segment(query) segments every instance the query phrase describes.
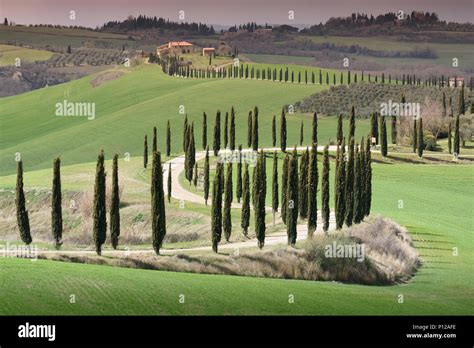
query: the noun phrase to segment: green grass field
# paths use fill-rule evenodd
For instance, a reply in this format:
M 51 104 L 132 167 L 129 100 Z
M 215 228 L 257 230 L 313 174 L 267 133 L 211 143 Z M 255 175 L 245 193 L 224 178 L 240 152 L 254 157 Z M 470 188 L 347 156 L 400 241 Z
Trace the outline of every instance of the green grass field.
M 53 54 L 52 52 L 41 50 L 37 50 L 20 47 L 8 45 L 0 45 L 0 66 L 13 65 L 16 63 L 16 58 L 20 58 L 20 62 L 25 62 L 44 61 L 49 59 Z

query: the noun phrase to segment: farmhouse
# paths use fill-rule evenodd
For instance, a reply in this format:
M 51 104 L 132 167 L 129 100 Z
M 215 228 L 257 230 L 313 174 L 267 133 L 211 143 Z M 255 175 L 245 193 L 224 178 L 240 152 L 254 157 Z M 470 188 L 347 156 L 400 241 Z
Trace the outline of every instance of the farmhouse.
M 448 81 L 448 86 L 451 87 L 462 87 L 464 83 L 464 78 L 462 77 L 450 77 Z
M 163 56 L 171 54 L 176 54 L 174 55 L 190 53 L 194 52 L 194 48 L 193 44 L 190 43 L 185 41 L 173 41 L 160 46 L 158 46 L 156 51 L 158 56 Z
M 211 47 L 206 47 L 208 48 L 203 48 L 202 51 L 202 55 L 205 56 L 207 56 L 205 55 L 211 56 L 215 55 L 215 50 L 216 52 L 215 48 Z

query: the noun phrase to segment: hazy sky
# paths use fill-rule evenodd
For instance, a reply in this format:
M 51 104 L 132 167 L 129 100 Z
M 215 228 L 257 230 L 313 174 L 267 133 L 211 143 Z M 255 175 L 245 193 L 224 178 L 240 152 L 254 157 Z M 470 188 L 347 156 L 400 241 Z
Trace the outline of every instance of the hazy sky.
M 402 10 L 406 12 L 413 10 L 435 11 L 443 20 L 461 22 L 472 22 L 474 17 L 474 0 L 0 0 L 0 18 L 6 17 L 18 24 L 30 24 L 39 23 L 89 26 L 94 27 L 110 20 L 123 19 L 130 15 L 146 14 L 178 21 L 179 10 L 185 11 L 185 21 L 199 21 L 212 24 L 232 25 L 250 21 L 261 23 L 315 24 L 324 21 L 333 16 L 344 16 L 349 15 L 353 12 L 360 12 L 376 14 L 392 11 Z M 76 12 L 76 21 L 69 20 L 69 14 L 72 9 Z M 287 14 L 290 10 L 294 11 L 294 20 L 290 21 Z

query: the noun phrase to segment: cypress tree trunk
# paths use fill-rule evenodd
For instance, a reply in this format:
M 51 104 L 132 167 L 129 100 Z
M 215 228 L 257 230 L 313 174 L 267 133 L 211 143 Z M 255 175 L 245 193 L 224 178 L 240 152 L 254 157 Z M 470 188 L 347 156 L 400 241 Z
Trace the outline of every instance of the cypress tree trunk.
M 413 149 L 413 153 L 416 153 L 418 145 L 417 147 L 417 144 L 418 140 L 417 131 L 417 123 L 416 118 L 414 118 L 413 129 L 413 137 L 412 141 Z
M 278 160 L 277 151 L 274 151 L 273 158 L 273 163 L 272 184 L 272 202 L 273 220 L 275 223 L 275 215 L 278 210 L 279 201 L 279 197 L 278 176 Z
M 365 205 L 364 203 L 365 210 L 365 214 L 363 215 L 367 216 L 370 215 L 371 206 L 372 186 L 371 180 L 372 180 L 371 158 L 370 143 L 369 139 L 367 139 L 366 149 L 365 156 L 365 176 L 364 178 L 365 182 L 364 186 L 365 190 Z
M 272 146 L 275 147 L 276 145 L 276 117 L 274 114 L 272 122 Z
M 266 188 L 266 165 L 265 156 L 263 150 L 262 150 L 257 161 L 255 191 L 256 194 L 254 210 L 255 214 L 255 230 L 259 248 L 262 249 L 264 245 L 265 239 L 265 232 L 266 228 L 265 221 L 265 210 Z
M 385 116 L 382 116 L 381 119 L 381 153 L 383 157 L 387 157 L 387 145 L 388 147 L 387 140 L 386 121 L 386 120 Z
M 246 237 L 248 234 L 248 230 L 250 219 L 250 183 L 249 176 L 248 165 L 246 162 L 245 169 L 245 170 L 243 182 L 243 201 L 242 206 L 241 225 L 243 232 L 243 233 Z
M 302 146 L 304 141 L 304 125 L 303 121 L 301 121 L 300 130 L 300 146 Z
M 235 113 L 234 108 L 232 105 L 231 111 L 230 130 L 230 147 L 231 151 L 234 151 L 235 149 Z
M 220 148 L 220 136 L 221 138 L 220 131 L 220 115 L 221 115 L 220 111 L 217 111 L 215 120 L 214 131 L 214 141 L 213 146 L 214 156 L 218 156 L 218 155 Z
M 144 143 L 144 153 L 143 164 L 145 169 L 147 168 L 148 158 L 148 148 L 147 141 L 147 137 L 145 134 Z
M 252 134 L 253 134 L 252 130 L 252 126 L 253 120 L 252 111 L 249 111 L 248 118 L 248 126 L 247 139 L 247 143 L 248 147 L 251 147 L 252 145 Z
M 256 106 L 254 109 L 253 119 L 252 130 L 252 147 L 254 151 L 257 151 L 258 149 L 259 140 L 258 137 L 258 109 Z
M 452 152 L 452 125 L 451 121 L 449 121 L 448 126 L 448 151 L 450 155 Z
M 169 158 L 171 151 L 171 132 L 169 119 L 167 123 L 166 141 L 166 156 L 168 156 Z
M 222 228 L 222 188 L 221 183 L 222 167 L 222 163 L 217 163 L 216 171 L 216 175 L 213 182 L 212 201 L 211 227 L 212 235 L 212 248 L 215 253 L 219 252 L 218 251 L 218 244 L 221 240 Z
M 224 206 L 223 223 L 224 235 L 228 243 L 230 238 L 232 229 L 231 216 L 231 207 L 233 195 L 232 190 L 232 163 L 227 164 L 227 173 L 225 183 L 225 195 Z
M 17 170 L 16 193 L 16 200 L 15 198 L 16 207 L 17 223 L 19 230 L 21 239 L 25 244 L 29 245 L 32 241 L 30 230 L 28 211 L 26 210 L 25 201 L 25 197 L 23 187 L 23 166 L 21 160 L 17 162 Z
M 206 150 L 205 162 L 204 167 L 204 197 L 206 205 L 207 205 L 209 196 L 209 183 L 210 173 L 209 154 L 209 147 L 207 147 Z
M 60 174 L 60 158 L 58 157 L 54 159 L 53 168 L 52 197 L 52 232 L 55 243 L 56 250 L 60 248 L 62 244 L 62 234 L 63 230 L 62 211 L 61 183 Z
M 93 236 L 96 248 L 97 255 L 101 255 L 101 251 L 102 247 L 106 240 L 106 231 L 107 227 L 106 220 L 106 182 L 104 166 L 104 153 L 102 149 L 98 157 L 96 169 L 95 184 L 94 194 L 93 213 Z
M 318 177 L 317 150 L 317 146 L 316 143 L 313 143 L 312 148 L 310 155 L 308 172 L 308 211 L 308 238 L 312 238 L 313 234 L 316 230 L 317 226 L 317 199 Z
M 152 245 L 157 255 L 158 255 L 164 238 L 166 234 L 166 222 L 164 198 L 163 185 L 163 178 L 160 152 L 154 152 L 153 155 L 152 174 L 151 193 L 151 205 L 152 227 Z
M 295 148 L 291 159 L 289 165 L 288 173 L 287 196 L 288 201 L 287 220 L 287 225 L 288 245 L 294 246 L 296 242 L 297 236 L 297 230 L 298 208 L 299 204 L 298 203 L 298 160 L 296 148 Z
M 300 167 L 299 174 L 299 200 L 298 198 L 299 206 L 299 215 L 301 219 L 306 219 L 308 215 L 308 171 L 309 153 L 308 147 L 301 157 Z
M 419 157 L 421 158 L 423 154 L 424 147 L 423 130 L 422 118 L 420 117 L 418 124 L 418 129 L 417 136 L 418 134 L 417 147 L 417 152 Z
M 242 145 L 239 145 L 238 153 L 237 172 L 237 179 L 236 196 L 239 204 L 242 197 Z
M 396 116 L 391 116 L 391 136 L 392 144 L 397 144 L 397 121 Z
M 455 156 L 458 156 L 460 152 L 460 142 L 459 123 L 459 115 L 457 115 L 455 121 L 455 125 L 454 144 L 454 152 Z
M 349 153 L 347 165 L 346 169 L 345 188 L 345 222 L 348 227 L 352 225 L 354 214 L 354 160 L 355 162 L 354 153 L 354 139 L 351 137 L 349 147 Z
M 317 144 L 318 123 L 317 114 L 316 112 L 313 113 L 312 126 L 312 143 Z
M 330 200 L 329 180 L 330 170 L 328 148 L 327 144 L 324 149 L 323 168 L 322 179 L 321 196 L 322 203 L 321 212 L 323 224 L 323 231 L 326 233 L 329 227 L 330 215 L 329 199 Z
M 172 172 L 171 163 L 169 163 L 168 174 L 167 185 L 167 189 L 168 203 L 170 203 L 172 194 Z
M 336 209 L 336 228 L 341 229 L 343 225 L 345 216 L 345 207 L 346 203 L 345 192 L 345 180 L 346 176 L 345 153 L 345 139 L 343 139 L 339 156 L 339 163 L 337 167 L 336 176 Z
M 350 118 L 350 122 L 349 127 L 350 125 L 349 132 L 349 138 L 355 138 L 355 110 L 354 106 L 352 106 L 351 111 Z
M 281 117 L 281 123 L 280 136 L 281 150 L 282 152 L 286 152 L 287 131 L 286 126 L 286 117 L 285 113 L 284 108 L 282 108 Z
M 203 150 L 207 149 L 207 116 L 205 112 L 203 114 L 203 124 L 202 141 L 202 146 Z
M 113 248 L 116 249 L 118 245 L 120 233 L 120 213 L 119 209 L 120 203 L 118 169 L 118 154 L 115 154 L 113 160 L 112 186 L 111 206 L 110 211 L 110 223 L 111 243 Z
M 341 145 L 342 144 L 343 136 L 343 125 L 342 114 L 340 114 L 338 118 L 337 135 L 337 145 Z
M 153 127 L 153 139 L 152 148 L 152 152 L 156 152 L 157 150 L 157 128 L 155 127 Z
M 356 145 L 355 159 L 354 182 L 354 214 L 353 212 L 354 218 L 353 220 L 356 225 L 361 222 L 363 217 L 362 206 L 362 192 L 361 169 L 361 157 L 358 145 Z
M 224 130 L 224 148 L 225 150 L 228 146 L 228 139 L 229 121 L 229 114 L 227 111 L 225 115 Z
M 281 216 L 284 223 L 285 224 L 286 224 L 287 218 L 288 198 L 287 200 L 288 177 L 289 163 L 290 159 L 288 153 L 284 158 L 282 170 L 282 185 L 281 196 L 282 194 L 281 203 Z

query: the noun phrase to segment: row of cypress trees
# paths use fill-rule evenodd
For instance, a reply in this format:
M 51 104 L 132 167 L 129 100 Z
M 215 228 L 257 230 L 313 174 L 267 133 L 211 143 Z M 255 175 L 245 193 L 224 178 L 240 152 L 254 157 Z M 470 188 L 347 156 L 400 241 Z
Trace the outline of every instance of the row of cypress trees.
M 170 157 L 171 151 L 171 133 L 170 122 L 168 119 L 167 123 L 166 136 L 166 156 Z M 148 139 L 146 134 L 144 137 L 143 165 L 146 170 L 148 163 Z M 152 154 L 158 150 L 157 147 L 157 128 L 153 126 L 153 135 L 152 150 Z M 187 117 L 186 115 L 185 123 L 187 126 Z

